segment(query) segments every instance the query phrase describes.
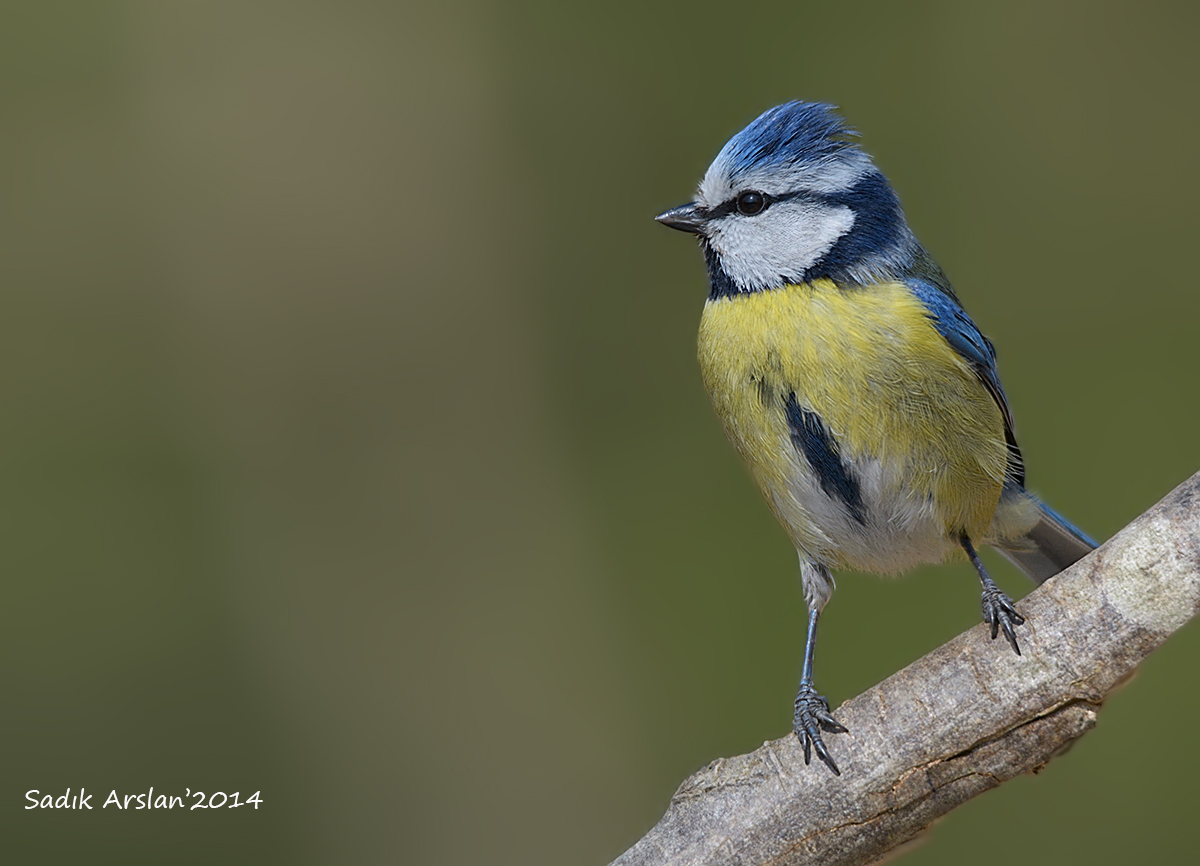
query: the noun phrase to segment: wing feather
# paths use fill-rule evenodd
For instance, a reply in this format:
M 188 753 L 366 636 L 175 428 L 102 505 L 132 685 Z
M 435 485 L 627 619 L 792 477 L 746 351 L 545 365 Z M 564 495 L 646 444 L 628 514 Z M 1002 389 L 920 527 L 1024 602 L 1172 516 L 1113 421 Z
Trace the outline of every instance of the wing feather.
M 1005 438 L 1010 452 L 1006 475 L 1019 485 L 1024 486 L 1024 469 L 1021 454 L 1016 441 L 1012 414 L 999 379 L 994 346 L 979 330 L 951 293 L 921 279 L 911 278 L 905 282 L 926 308 L 935 327 L 951 346 L 971 367 L 1002 412 L 1005 425 Z

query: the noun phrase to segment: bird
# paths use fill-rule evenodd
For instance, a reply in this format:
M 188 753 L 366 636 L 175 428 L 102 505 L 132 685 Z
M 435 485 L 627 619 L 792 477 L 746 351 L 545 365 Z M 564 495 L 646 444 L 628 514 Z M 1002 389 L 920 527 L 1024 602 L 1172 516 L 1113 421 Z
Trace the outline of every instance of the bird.
M 769 109 L 730 139 L 711 162 L 692 202 L 660 213 L 657 222 L 699 237 L 711 285 L 699 326 L 698 353 L 704 385 L 723 428 L 797 552 L 808 619 L 801 676 L 792 725 L 809 765 L 813 750 L 834 775 L 842 774 L 821 735 L 847 732 L 812 681 L 818 621 L 834 590 L 833 571 L 846 569 L 894 576 L 920 564 L 968 559 L 980 578 L 982 619 L 1020 655 L 1016 629 L 1026 623 L 1011 598 L 996 585 L 976 553 L 979 546 L 991 546 L 1040 584 L 1094 550 L 1095 542 L 1027 490 L 1013 419 L 999 376 L 995 348 L 969 317 L 945 274 L 911 231 L 896 193 L 833 105 L 795 100 Z

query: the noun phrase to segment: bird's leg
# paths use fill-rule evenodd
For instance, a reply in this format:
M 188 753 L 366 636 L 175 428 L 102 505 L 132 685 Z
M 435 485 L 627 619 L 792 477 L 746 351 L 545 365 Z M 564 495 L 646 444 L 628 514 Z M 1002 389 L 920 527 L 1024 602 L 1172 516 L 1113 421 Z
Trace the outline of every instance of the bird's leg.
M 809 616 L 801 680 L 794 706 L 793 730 L 803 746 L 806 766 L 811 760 L 811 753 L 814 748 L 818 756 L 837 776 L 841 774 L 824 744 L 820 732 L 844 733 L 848 730 L 831 716 L 828 700 L 817 692 L 813 684 L 813 666 L 815 650 L 817 624 L 820 613 L 832 590 L 832 579 L 825 567 L 802 563 L 802 570 L 806 599 L 809 609 Z
M 982 585 L 982 612 L 984 621 L 990 625 L 992 640 L 996 638 L 999 632 L 1003 631 L 1005 637 L 1016 654 L 1021 654 L 1013 627 L 1024 624 L 1025 620 L 1017 611 L 1010 597 L 997 587 L 988 574 L 969 538 L 964 534 L 959 540 L 979 575 Z

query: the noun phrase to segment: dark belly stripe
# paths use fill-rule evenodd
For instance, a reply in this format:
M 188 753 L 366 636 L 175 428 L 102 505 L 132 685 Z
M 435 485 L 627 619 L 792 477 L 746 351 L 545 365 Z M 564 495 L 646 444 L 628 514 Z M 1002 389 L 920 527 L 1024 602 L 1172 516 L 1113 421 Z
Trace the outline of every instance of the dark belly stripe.
M 792 443 L 805 458 L 817 476 L 822 489 L 829 497 L 840 499 L 854 519 L 862 525 L 866 525 L 866 516 L 859 483 L 842 460 L 835 441 L 818 415 L 801 407 L 796 400 L 795 393 L 790 393 L 784 406 Z

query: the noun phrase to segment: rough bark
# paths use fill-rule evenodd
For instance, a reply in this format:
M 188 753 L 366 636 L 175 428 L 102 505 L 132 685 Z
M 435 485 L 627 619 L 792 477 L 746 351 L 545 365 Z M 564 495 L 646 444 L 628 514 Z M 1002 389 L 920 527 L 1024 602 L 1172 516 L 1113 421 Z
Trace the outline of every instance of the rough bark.
M 851 733 L 825 737 L 843 772 L 839 779 L 816 760 L 807 768 L 795 737 L 769 742 L 751 754 L 716 760 L 681 784 L 666 814 L 645 837 L 614 862 L 614 866 L 700 866 L 767 864 L 843 866 L 872 863 L 961 803 L 1016 776 L 1039 768 L 1093 727 L 1104 697 L 1131 675 L 1142 659 L 1200 611 L 1200 472 L 1097 550 L 1023 599 L 1019 607 L 1027 622 L 1019 631 L 1023 655 L 1017 656 L 1000 642 L 992 643 L 984 626 L 978 625 L 838 708 L 834 714 Z

